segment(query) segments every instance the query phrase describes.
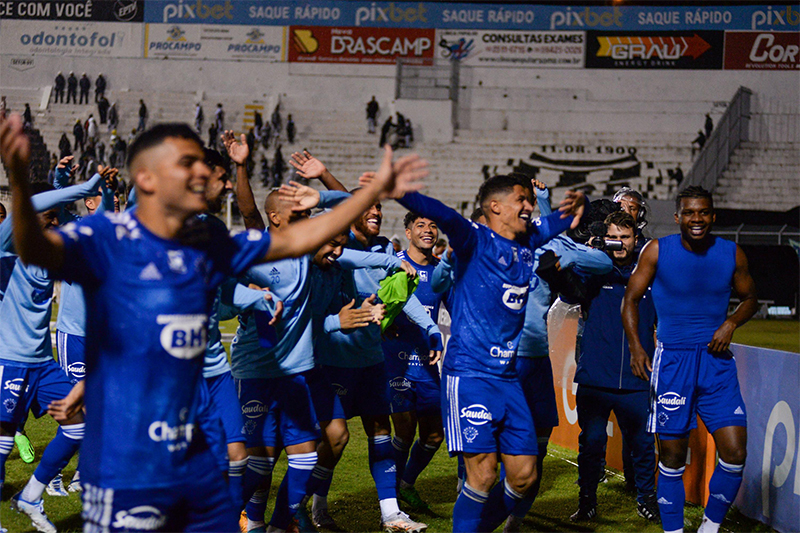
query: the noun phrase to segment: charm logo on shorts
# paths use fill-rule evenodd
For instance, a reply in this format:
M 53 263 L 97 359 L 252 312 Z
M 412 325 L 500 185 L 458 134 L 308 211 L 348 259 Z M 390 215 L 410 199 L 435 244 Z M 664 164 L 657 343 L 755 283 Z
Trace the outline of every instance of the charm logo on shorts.
M 250 419 L 254 419 L 259 418 L 265 415 L 267 410 L 265 405 L 261 401 L 255 400 L 251 400 L 242 406 L 242 415 Z
M 192 359 L 205 353 L 207 341 L 207 316 L 203 314 L 193 315 L 157 315 L 157 323 L 164 326 L 160 335 L 160 342 L 165 351 L 175 358 L 182 359 Z
M 22 387 L 24 382 L 24 378 L 16 378 L 14 379 L 5 381 L 3 385 L 3 390 L 7 390 L 12 395 L 18 398 L 22 391 Z
M 112 527 L 127 530 L 141 530 L 148 531 L 161 529 L 166 523 L 167 517 L 163 515 L 159 509 L 151 506 L 140 506 L 117 512 Z
M 474 404 L 461 409 L 460 418 L 466 418 L 469 423 L 476 426 L 483 425 L 491 421 L 492 421 L 492 414 L 483 404 Z
M 401 376 L 397 376 L 389 381 L 389 386 L 393 389 L 400 392 L 405 391 L 411 388 L 411 382 L 406 378 Z
M 515 310 L 520 310 L 524 305 L 528 289 L 527 285 L 521 287 L 504 283 L 502 287 L 506 290 L 502 298 L 503 304 L 510 309 Z
M 466 439 L 468 443 L 472 443 L 478 435 L 479 431 L 473 427 L 469 426 L 471 427 L 466 427 L 463 431 L 464 438 Z
M 673 392 L 668 392 L 658 396 L 658 402 L 665 410 L 670 411 L 675 411 L 686 404 L 686 397 L 681 396 L 677 393 Z

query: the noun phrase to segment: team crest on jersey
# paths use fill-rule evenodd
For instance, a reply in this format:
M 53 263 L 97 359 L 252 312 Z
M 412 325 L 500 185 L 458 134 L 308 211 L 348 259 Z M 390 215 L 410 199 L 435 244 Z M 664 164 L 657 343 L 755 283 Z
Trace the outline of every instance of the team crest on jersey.
M 529 266 L 532 265 L 533 261 L 533 255 L 530 249 L 526 248 L 522 248 L 521 250 L 521 254 L 522 260 L 525 264 Z
M 8 413 L 12 413 L 16 407 L 18 402 L 14 399 L 12 398 L 8 398 L 3 401 L 3 404 L 7 412 Z
M 194 315 L 157 315 L 157 323 L 164 326 L 160 335 L 160 342 L 165 351 L 175 358 L 182 359 L 192 359 L 204 353 L 207 341 L 207 316 L 202 314 Z
M 418 273 L 421 282 L 427 283 L 429 279 L 428 274 L 428 272 L 424 270 L 419 270 Z
M 152 531 L 161 529 L 166 523 L 167 517 L 158 509 L 152 506 L 139 506 L 126 510 L 118 511 L 115 515 L 112 526 L 119 529 L 124 530 Z
M 182 250 L 167 250 L 168 260 L 168 264 L 170 269 L 177 274 L 185 274 L 187 270 L 185 262 L 184 254 Z
M 257 423 L 255 419 L 250 419 L 244 422 L 243 432 L 245 432 L 250 435 L 254 434 L 255 431 L 257 427 Z
M 661 426 L 664 426 L 669 419 L 669 417 L 666 413 L 662 412 L 658 414 L 658 421 Z
M 476 439 L 480 432 L 475 428 L 470 426 L 463 429 L 463 434 L 468 443 L 472 443 Z
M 524 305 L 528 289 L 527 285 L 521 287 L 505 283 L 501 286 L 505 289 L 502 299 L 504 305 L 510 309 L 515 310 L 520 310 Z
M 22 390 L 24 382 L 24 378 L 16 378 L 14 379 L 5 381 L 3 385 L 3 390 L 6 391 L 6 390 L 14 397 L 18 398 Z

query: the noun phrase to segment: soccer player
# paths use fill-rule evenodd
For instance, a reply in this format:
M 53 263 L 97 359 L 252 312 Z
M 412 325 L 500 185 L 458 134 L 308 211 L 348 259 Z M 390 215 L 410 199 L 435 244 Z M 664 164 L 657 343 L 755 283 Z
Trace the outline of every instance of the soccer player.
M 195 435 L 198 386 L 206 344 L 206 320 L 218 286 L 225 277 L 237 275 L 256 262 L 303 255 L 331 239 L 378 198 L 418 187 L 416 182 L 424 173 L 424 162 L 410 156 L 391 164 L 391 150 L 387 150 L 375 183 L 317 220 L 301 222 L 285 233 L 273 235 L 248 232 L 232 238 L 214 231 L 212 226 L 187 227 L 187 221 L 207 208 L 205 193 L 209 175 L 200 140 L 188 124 L 160 124 L 143 133 L 131 146 L 128 166 L 137 190 L 138 203 L 134 212 L 111 217 L 93 216 L 55 232 L 41 229 L 31 203 L 27 180 L 30 146 L 18 115 L 0 122 L 0 155 L 10 170 L 15 245 L 21 260 L 83 285 L 87 302 L 87 375 L 84 382 L 87 411 L 87 445 L 82 466 L 85 529 L 114 531 L 146 528 L 169 531 L 230 531 L 236 528 L 235 508 L 202 434 Z
M 574 381 L 577 385 L 576 406 L 580 428 L 578 464 L 580 493 L 578 510 L 570 517 L 572 521 L 592 520 L 597 514 L 597 488 L 605 455 L 608 419 L 613 409 L 625 441 L 631 444 L 633 473 L 637 490 L 637 513 L 650 521 L 657 521 L 659 516 L 655 495 L 655 454 L 653 437 L 647 433 L 647 422 L 649 395 L 647 384 L 632 374 L 629 362 L 630 358 L 619 312 L 627 283 L 636 265 L 636 220 L 629 214 L 621 210 L 612 213 L 605 219 L 606 239 L 622 242 L 623 249 L 607 253 L 613 258 L 614 269 L 610 273 L 591 277 L 587 282 L 587 299 L 590 303 L 583 310 L 583 333 Z M 654 336 L 656 314 L 651 295 L 647 294 L 639 304 L 639 337 L 650 360 L 654 351 Z
M 456 266 L 452 308 L 452 335 L 444 363 L 442 407 L 448 450 L 452 455 L 463 454 L 468 477 L 453 510 L 453 530 L 457 532 L 492 531 L 508 516 L 536 479 L 537 442 L 531 414 L 517 377 L 515 354 L 523 327 L 529 286 L 533 270 L 534 250 L 578 221 L 583 211 L 584 195 L 570 191 L 558 212 L 532 222 L 533 200 L 529 187 L 514 177 L 500 175 L 485 181 L 479 192 L 479 201 L 488 225 L 471 223 L 442 203 L 419 194 L 407 195 L 399 201 L 404 207 L 436 222 L 448 236 L 456 258 Z M 506 469 L 506 479 L 494 487 L 498 453 Z
M 387 340 L 383 342 L 386 365 L 387 392 L 395 434 L 392 441 L 395 452 L 399 497 L 415 511 L 428 511 L 429 506 L 420 496 L 414 486 L 418 476 L 430 462 L 443 441 L 443 428 L 441 416 L 440 381 L 438 362 L 441 351 L 432 350 L 426 332 L 401 314 L 396 319 L 392 328 L 387 331 Z M 436 223 L 415 213 L 407 213 L 404 219 L 405 234 L 409 242 L 408 249 L 397 253 L 398 257 L 408 262 L 414 267 L 420 278 L 414 294 L 432 319 L 436 320 L 439 310 L 439 306 L 445 294 L 433 292 L 430 283 L 434 270 L 439 261 L 432 252 L 439 235 Z M 435 341 L 437 346 L 441 341 L 440 335 Z M 419 426 L 419 439 L 414 440 Z
M 747 259 L 740 247 L 734 243 L 710 234 L 715 217 L 712 195 L 703 188 L 692 186 L 680 192 L 676 200 L 675 220 L 681 230 L 678 234 L 650 241 L 641 252 L 637 266 L 629 281 L 623 302 L 622 317 L 631 353 L 631 365 L 634 375 L 644 380 L 650 379 L 651 399 L 648 431 L 657 435 L 659 446 L 659 478 L 657 492 L 663 529 L 667 532 L 682 532 L 685 494 L 682 478 L 686 463 L 689 431 L 696 426 L 696 415 L 700 416 L 715 441 L 719 460 L 709 483 L 709 497 L 700 531 L 704 533 L 716 533 L 740 486 L 746 454 L 746 413 L 738 383 L 735 362 L 729 348 L 734 331 L 752 317 L 758 308 L 755 285 L 749 273 Z M 640 303 L 650 284 L 658 318 L 657 349 L 651 366 L 639 332 Z M 732 290 L 741 301 L 733 314 L 727 317 L 727 309 Z

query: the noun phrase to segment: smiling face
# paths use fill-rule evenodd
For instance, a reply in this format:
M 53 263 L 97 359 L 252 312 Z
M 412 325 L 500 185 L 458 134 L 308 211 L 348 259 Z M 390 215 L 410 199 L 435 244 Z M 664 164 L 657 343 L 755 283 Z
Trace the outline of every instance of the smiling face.
M 208 210 L 213 213 L 217 213 L 221 210 L 222 205 L 228 194 L 232 189 L 232 185 L 225 169 L 221 166 L 215 165 L 211 170 L 206 189 L 206 200 L 208 204 Z
M 435 222 L 426 218 L 421 217 L 416 219 L 405 229 L 406 237 L 409 241 L 411 247 L 418 249 L 421 253 L 426 253 L 432 250 L 438 239 L 438 228 Z
M 367 238 L 368 240 L 377 236 L 380 234 L 382 219 L 382 205 L 377 203 L 364 212 L 353 224 L 353 229 L 355 233 L 359 233 Z
M 54 229 L 59 225 L 58 214 L 59 210 L 56 208 L 51 209 L 37 214 L 40 226 L 43 230 Z
M 683 240 L 688 243 L 703 241 L 709 234 L 711 227 L 715 220 L 715 216 L 712 201 L 708 198 L 682 198 L 680 202 L 680 207 L 678 211 L 675 215 L 675 220 L 679 225 Z
M 498 194 L 489 201 L 491 214 L 487 219 L 488 226 L 499 234 L 508 236 L 512 238 L 517 238 L 527 233 L 535 203 L 529 190 L 520 185 L 514 185 L 511 192 Z
M 317 251 L 312 260 L 312 262 L 322 270 L 326 270 L 330 269 L 338 258 L 342 255 L 343 249 L 347 242 L 348 238 L 347 233 L 342 233 L 324 245 Z
M 639 216 L 641 209 L 639 203 L 635 199 L 630 196 L 623 196 L 618 202 L 623 211 L 629 214 L 633 217 L 635 221 L 639 222 Z

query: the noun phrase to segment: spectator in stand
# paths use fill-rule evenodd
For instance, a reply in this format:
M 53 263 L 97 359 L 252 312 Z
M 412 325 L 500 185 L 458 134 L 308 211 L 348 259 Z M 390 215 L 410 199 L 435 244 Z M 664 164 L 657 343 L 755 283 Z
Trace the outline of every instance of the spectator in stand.
M 117 135 L 117 129 L 111 131 L 111 135 L 109 141 L 109 163 L 112 168 L 117 168 L 118 153 L 117 146 L 120 139 Z
M 414 140 L 413 127 L 410 119 L 406 119 L 405 130 L 405 137 L 406 147 L 410 148 L 413 144 Z
M 280 113 L 280 104 L 277 104 L 271 116 L 272 129 L 275 136 L 276 140 L 280 137 L 280 133 L 282 129 L 282 119 Z
M 25 103 L 25 108 L 23 112 L 23 127 L 28 128 L 32 127 L 33 120 L 32 113 L 29 103 Z
M 118 129 L 117 128 L 119 120 L 119 116 L 118 111 L 116 106 L 116 102 L 113 102 L 109 110 L 108 117 L 108 125 L 109 131 Z
M 257 133 L 261 134 L 261 130 L 263 127 L 263 118 L 259 111 L 255 109 L 254 114 L 254 126 Z
M 55 178 L 56 167 L 58 164 L 59 159 L 57 158 L 55 154 L 52 154 L 50 164 L 49 171 L 47 176 L 47 180 L 48 184 L 52 185 Z
M 696 138 L 692 142 L 692 158 L 696 154 L 694 153 L 702 151 L 704 145 L 707 139 L 706 136 L 702 130 L 698 130 L 698 134 Z M 695 149 L 695 145 L 697 145 L 697 149 Z
M 82 153 L 84 150 L 84 144 L 85 138 L 84 133 L 84 129 L 81 123 L 80 119 L 76 119 L 76 121 L 73 127 L 73 134 L 75 138 L 75 142 L 74 144 L 76 151 L 79 146 Z
M 55 78 L 54 85 L 55 92 L 54 97 L 54 103 L 63 103 L 66 81 L 61 71 L 60 70 Z
M 209 137 L 208 140 L 208 147 L 211 149 L 216 149 L 217 147 L 219 130 L 218 130 L 216 121 L 211 123 L 208 132 Z
M 99 102 L 100 97 L 103 97 L 105 92 L 106 86 L 106 81 L 102 73 L 100 73 L 97 78 L 95 82 L 95 103 Z
M 59 159 L 62 159 L 67 156 L 72 155 L 72 146 L 68 138 L 67 133 L 62 133 L 58 146 L 59 148 L 60 155 Z
M 92 114 L 90 114 L 88 119 L 86 125 L 87 140 L 96 143 L 98 139 L 98 127 L 97 123 Z
M 74 74 L 74 72 L 70 72 L 69 76 L 67 80 L 67 103 L 69 103 L 71 98 L 74 104 L 78 103 L 77 102 L 77 93 L 78 81 Z
M 246 139 L 246 143 L 248 147 L 250 156 L 248 156 L 248 160 L 251 160 L 254 153 L 254 149 L 256 140 L 255 137 L 254 128 L 250 128 L 247 134 Z
M 89 100 L 89 93 L 91 86 L 91 82 L 84 71 L 79 81 L 80 93 L 79 100 L 79 104 L 88 104 Z
M 102 165 L 106 164 L 105 163 L 105 153 L 106 147 L 104 143 L 100 140 L 97 145 L 98 163 Z
M 368 133 L 374 134 L 376 129 L 376 122 L 379 111 L 380 108 L 375 96 L 373 95 L 371 100 L 368 103 L 366 107 L 366 113 L 368 129 Z
M 262 155 L 261 164 L 261 180 L 262 184 L 265 188 L 269 186 L 271 176 L 269 163 L 267 157 L 264 155 Z
M 108 113 L 110 105 L 109 101 L 107 100 L 105 96 L 101 94 L 97 102 L 100 124 L 107 124 Z
M 138 131 L 142 131 L 146 128 L 146 124 L 148 113 L 147 107 L 142 99 L 140 99 L 140 105 L 138 114 L 139 118 L 139 121 L 137 129 Z
M 705 122 L 704 127 L 706 140 L 710 137 L 711 133 L 713 130 L 713 121 L 709 113 L 705 113 Z
M 291 114 L 289 114 L 287 118 L 287 122 L 286 129 L 288 142 L 293 145 L 296 133 L 296 127 Z
M 129 145 L 133 143 L 137 136 L 137 131 L 136 129 L 132 129 L 126 140 L 127 145 Z
M 394 125 L 392 121 L 392 116 L 389 116 L 382 126 L 381 134 L 379 142 L 380 147 L 384 146 L 387 142 L 389 134 L 390 134 L 391 130 Z
M 225 114 L 223 108 L 223 103 L 218 103 L 215 112 L 215 124 L 217 132 L 224 132 L 224 118 Z M 218 145 L 217 144 L 215 135 L 215 139 L 214 146 Z
M 202 134 L 202 128 L 204 120 L 204 112 L 200 102 L 199 101 L 196 105 L 194 118 L 195 128 L 198 134 Z
M 262 145 L 265 150 L 269 149 L 269 147 L 272 135 L 272 131 L 271 126 L 269 122 L 268 122 L 263 125 L 261 132 L 261 141 Z
M 276 147 L 274 156 L 273 165 L 273 180 L 272 187 L 278 187 L 282 184 L 283 180 L 283 173 L 287 167 L 281 151 L 282 145 L 278 144 Z

